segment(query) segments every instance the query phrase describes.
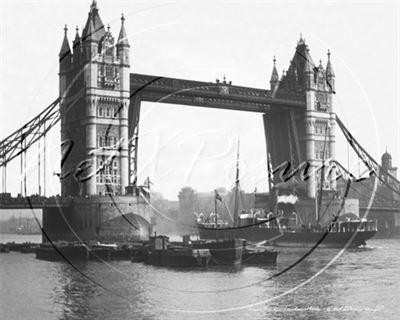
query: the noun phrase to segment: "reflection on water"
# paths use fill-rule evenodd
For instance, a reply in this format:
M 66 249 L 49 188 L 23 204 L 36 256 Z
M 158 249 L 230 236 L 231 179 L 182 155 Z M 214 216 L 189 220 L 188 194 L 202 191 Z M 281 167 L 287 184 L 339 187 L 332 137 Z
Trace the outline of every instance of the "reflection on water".
M 399 284 L 400 265 L 398 240 L 373 240 L 369 243 L 375 248 L 368 250 L 350 250 L 345 252 L 323 273 L 308 283 L 301 285 L 326 266 L 339 253 L 338 249 L 325 249 L 314 252 L 297 266 L 277 277 L 270 277 L 291 264 L 302 256 L 307 249 L 286 249 L 280 251 L 277 267 L 266 267 L 210 268 L 206 270 L 173 270 L 122 261 L 110 263 L 115 269 L 104 263 L 92 262 L 75 264 L 79 270 L 106 288 L 99 287 L 65 263 L 34 260 L 34 255 L 25 255 L 15 252 L 0 255 L 0 275 L 1 279 L 0 312 L 3 319 L 231 319 L 357 319 L 374 318 L 397 319 L 397 314 L 400 310 L 396 300 L 400 293 Z

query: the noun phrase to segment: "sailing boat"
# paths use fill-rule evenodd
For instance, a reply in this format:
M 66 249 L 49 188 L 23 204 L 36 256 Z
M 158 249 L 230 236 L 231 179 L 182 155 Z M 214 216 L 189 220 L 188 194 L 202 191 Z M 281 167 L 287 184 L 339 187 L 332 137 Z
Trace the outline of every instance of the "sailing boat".
M 242 264 L 261 264 L 276 263 L 278 254 L 278 252 L 260 245 L 252 244 L 248 245 L 248 239 L 240 234 L 234 232 L 240 229 L 239 225 L 242 217 L 238 216 L 239 208 L 239 194 L 240 190 L 239 185 L 240 185 L 239 176 L 239 148 L 240 144 L 238 140 L 237 156 L 236 159 L 236 173 L 234 193 L 234 204 L 232 222 L 230 226 L 228 222 L 218 222 L 217 205 L 218 201 L 222 201 L 221 197 L 215 189 L 215 197 L 214 201 L 215 209 L 214 223 L 211 221 L 207 223 L 199 220 L 198 225 L 200 237 L 202 239 L 216 239 L 224 243 L 232 241 L 236 243 L 241 243 L 241 260 Z
M 305 225 L 301 223 L 300 214 L 298 214 L 295 206 L 296 198 L 294 195 L 290 196 L 285 196 L 285 201 L 279 200 L 278 196 L 274 199 L 276 204 L 274 212 L 268 212 L 268 210 L 256 209 L 251 209 L 238 215 L 239 173 L 239 151 L 238 149 L 236 169 L 234 218 L 232 223 L 224 222 L 213 223 L 198 220 L 197 223 L 200 239 L 245 239 L 250 242 L 258 242 L 270 245 L 281 246 L 292 246 L 313 247 L 317 246 L 326 247 L 357 247 L 366 244 L 366 240 L 370 239 L 377 231 L 377 225 L 376 221 L 358 219 L 342 221 L 336 217 L 328 226 L 322 227 L 318 224 L 321 217 L 323 183 L 324 175 L 323 168 L 321 174 L 321 180 L 319 196 L 315 199 L 316 207 L 316 225 Z M 271 178 L 270 166 L 268 166 L 269 172 L 269 177 Z

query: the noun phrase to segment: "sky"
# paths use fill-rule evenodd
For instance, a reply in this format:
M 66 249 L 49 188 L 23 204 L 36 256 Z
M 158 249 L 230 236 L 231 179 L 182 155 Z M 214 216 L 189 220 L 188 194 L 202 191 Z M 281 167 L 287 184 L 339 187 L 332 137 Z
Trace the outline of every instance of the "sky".
M 400 43 L 400 5 L 397 1 L 115 1 L 98 0 L 99 15 L 105 24 L 109 23 L 114 36 L 118 37 L 121 12 L 126 16 L 125 26 L 131 47 L 130 55 L 131 72 L 205 81 L 214 81 L 223 77 L 237 85 L 269 89 L 269 80 L 275 55 L 279 73 L 287 69 L 301 33 L 309 46 L 311 55 L 316 64 L 321 59 L 325 67 L 327 50 L 331 50 L 331 59 L 336 76 L 336 90 L 334 110 L 367 151 L 378 161 L 387 147 L 393 158 L 393 164 L 400 167 L 400 113 L 399 109 Z M 142 103 L 138 165 L 140 183 L 150 176 L 153 189 L 170 199 L 175 199 L 181 187 L 189 185 L 201 193 L 222 186 L 229 188 L 233 185 L 237 142 L 240 138 L 241 187 L 246 191 L 265 191 L 267 187 L 266 149 L 262 118 L 260 114 L 153 103 Z M 0 139 L 4 138 L 36 115 L 58 97 L 58 54 L 62 43 L 64 23 L 68 25 L 69 40 L 73 41 L 76 25 L 80 28 L 85 24 L 91 1 L 10 1 L 0 0 L 0 58 Z M 59 127 L 54 127 L 48 138 L 48 155 L 46 179 L 47 195 L 60 193 L 58 178 L 52 172 L 59 172 L 60 152 Z M 358 170 L 355 156 L 348 148 L 341 133 L 337 131 L 337 157 L 339 161 Z M 20 191 L 19 158 L 7 167 L 7 191 L 15 195 Z M 37 148 L 28 153 L 28 193 L 37 193 Z

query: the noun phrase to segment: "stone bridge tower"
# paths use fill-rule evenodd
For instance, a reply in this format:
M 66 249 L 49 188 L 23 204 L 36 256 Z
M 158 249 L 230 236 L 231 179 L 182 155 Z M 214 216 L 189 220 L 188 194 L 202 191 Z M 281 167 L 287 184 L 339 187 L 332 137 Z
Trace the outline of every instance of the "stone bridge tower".
M 267 144 L 267 149 L 271 156 L 272 167 L 276 168 L 286 162 L 291 164 L 291 171 L 302 164 L 304 169 L 307 162 L 309 165 L 307 179 L 302 176 L 303 169 L 290 181 L 285 181 L 286 185 L 296 186 L 303 190 L 302 195 L 307 198 L 315 198 L 321 182 L 321 170 L 318 170 L 324 160 L 335 159 L 335 114 L 333 110 L 333 95 L 335 91 L 335 76 L 330 59 L 329 50 L 326 68 L 322 67 L 322 61 L 318 66 L 314 64 L 304 39 L 300 38 L 297 44 L 296 50 L 288 69 L 280 78 L 276 69 L 274 57 L 274 65 L 270 82 L 272 94 L 276 97 L 283 97 L 287 94 L 296 93 L 305 101 L 306 108 L 297 110 L 283 107 L 274 109 L 264 115 Z M 332 191 L 336 189 L 335 181 L 325 178 L 322 189 Z M 282 178 L 279 174 L 280 170 L 273 177 L 275 185 L 282 183 Z M 324 177 L 329 173 L 325 172 Z
M 59 56 L 60 60 L 60 98 L 62 154 L 61 172 L 60 176 L 62 183 L 62 196 L 125 195 L 125 188 L 128 184 L 128 113 L 130 88 L 129 79 L 129 54 L 130 46 L 128 42 L 124 25 L 124 16 L 122 16 L 119 35 L 117 40 L 113 37 L 109 25 L 106 29 L 100 17 L 96 1 L 92 2 L 85 26 L 81 34 L 77 28 L 71 51 L 67 35 L 67 26 Z

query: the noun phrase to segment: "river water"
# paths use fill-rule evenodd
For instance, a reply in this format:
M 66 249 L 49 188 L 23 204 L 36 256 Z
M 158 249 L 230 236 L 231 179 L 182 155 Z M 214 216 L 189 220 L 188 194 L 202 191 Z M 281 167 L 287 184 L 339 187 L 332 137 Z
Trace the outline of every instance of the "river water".
M 10 253 L 0 255 L 0 319 L 201 319 L 391 319 L 399 319 L 400 307 L 398 300 L 400 296 L 400 239 L 373 239 L 368 242 L 369 248 L 348 250 L 342 252 L 338 249 L 317 249 L 295 266 L 283 273 L 278 274 L 304 256 L 308 249 L 281 249 L 276 267 L 264 267 L 210 268 L 206 270 L 173 270 L 124 261 L 104 263 L 97 262 L 77 263 L 73 267 L 64 262 L 51 262 L 36 260 L 33 254 Z M 1 235 L 0 242 L 12 240 L 40 242 L 40 236 L 19 236 Z

